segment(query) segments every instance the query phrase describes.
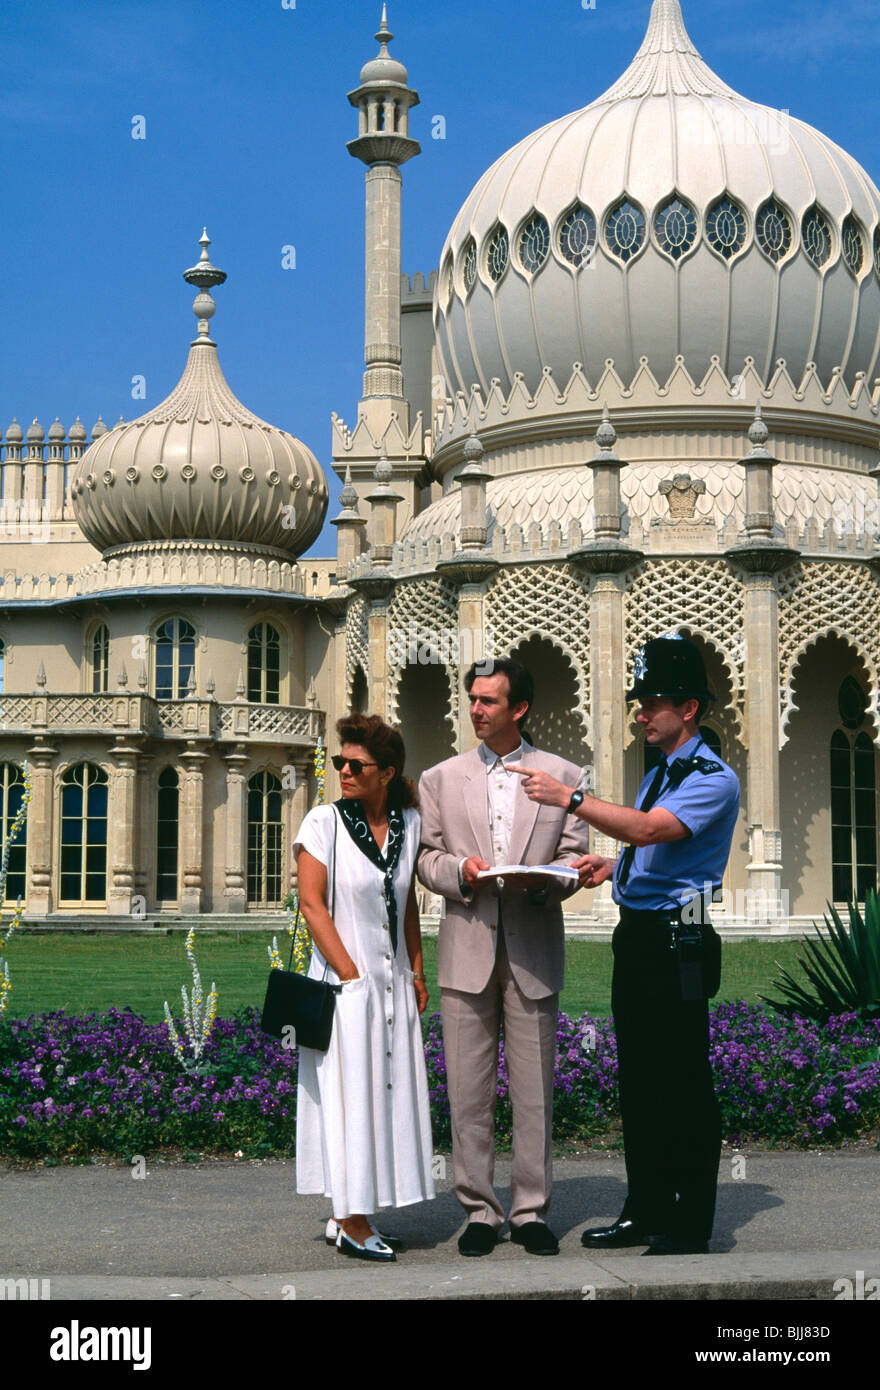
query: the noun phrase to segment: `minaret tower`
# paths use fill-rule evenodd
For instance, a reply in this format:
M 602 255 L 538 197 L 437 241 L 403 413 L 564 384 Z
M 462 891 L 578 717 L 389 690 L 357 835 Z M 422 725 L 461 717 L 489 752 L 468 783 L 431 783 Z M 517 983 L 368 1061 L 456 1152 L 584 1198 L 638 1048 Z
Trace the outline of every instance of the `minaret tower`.
M 359 136 L 347 144 L 348 151 L 367 165 L 366 192 L 365 367 L 363 397 L 369 427 L 388 422 L 389 407 L 408 412 L 403 393 L 400 320 L 401 300 L 401 165 L 420 152 L 420 145 L 408 135 L 408 110 L 419 102 L 418 94 L 408 86 L 407 68 L 389 55 L 388 44 L 394 36 L 388 30 L 387 7 L 383 4 L 380 28 L 374 37 L 381 44 L 379 55 L 362 68 L 359 87 L 348 94 L 349 102 L 359 110 Z M 400 419 L 404 429 L 409 421 Z
M 352 485 L 362 501 L 373 488 L 375 468 L 382 459 L 392 464 L 394 486 L 402 501 L 397 523 L 402 527 L 419 508 L 420 491 L 426 486 L 424 416 L 412 401 L 421 401 L 417 387 L 427 365 L 420 359 L 404 379 L 404 350 L 408 353 L 413 342 L 413 320 L 407 320 L 409 339 L 404 336 L 402 317 L 413 313 L 415 291 L 403 301 L 401 262 L 401 165 L 420 152 L 420 145 L 408 133 L 409 109 L 419 103 L 419 96 L 408 84 L 407 69 L 387 52 L 392 35 L 389 29 L 385 4 L 377 36 L 381 51 L 361 69 L 359 87 L 347 95 L 358 112 L 359 134 L 346 145 L 352 155 L 366 164 L 365 267 L 365 372 L 355 428 L 349 429 L 338 415 L 333 415 L 333 455 L 340 478 L 349 468 Z M 424 298 L 423 277 L 417 276 L 421 291 Z

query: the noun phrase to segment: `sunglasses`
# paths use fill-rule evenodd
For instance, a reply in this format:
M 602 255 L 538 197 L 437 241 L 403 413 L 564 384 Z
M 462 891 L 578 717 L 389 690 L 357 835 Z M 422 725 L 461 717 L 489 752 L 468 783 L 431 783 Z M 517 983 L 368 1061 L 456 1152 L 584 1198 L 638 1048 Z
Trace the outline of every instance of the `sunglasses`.
M 341 772 L 345 766 L 348 766 L 352 775 L 359 778 L 365 767 L 377 767 L 378 763 L 366 763 L 358 759 L 350 759 L 337 755 L 331 758 L 332 765 L 337 772 Z

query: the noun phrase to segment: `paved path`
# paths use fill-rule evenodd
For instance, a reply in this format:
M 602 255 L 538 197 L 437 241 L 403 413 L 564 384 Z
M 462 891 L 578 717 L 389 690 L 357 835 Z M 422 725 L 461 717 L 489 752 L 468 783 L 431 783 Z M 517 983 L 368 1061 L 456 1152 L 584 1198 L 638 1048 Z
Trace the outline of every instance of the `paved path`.
M 386 1226 L 407 1241 L 407 1250 L 393 1266 L 368 1266 L 338 1256 L 323 1241 L 326 1200 L 296 1196 L 293 1162 L 209 1162 L 199 1165 L 150 1162 L 142 1179 L 124 1167 L 94 1166 L 0 1171 L 0 1206 L 3 1232 L 0 1278 L 49 1279 L 52 1299 L 302 1299 L 517 1298 L 835 1299 L 850 1279 L 855 1296 L 880 1274 L 880 1151 L 864 1150 L 800 1153 L 723 1153 L 713 1253 L 701 1257 L 644 1259 L 639 1250 L 611 1252 L 590 1260 L 580 1246 L 580 1230 L 618 1215 L 626 1190 L 622 1155 L 587 1152 L 582 1157 L 557 1160 L 551 1224 L 562 1242 L 559 1258 L 532 1258 L 505 1239 L 489 1258 L 464 1260 L 455 1247 L 462 1220 L 447 1179 L 439 1179 L 437 1201 L 395 1213 Z M 510 1162 L 501 1159 L 496 1175 L 504 1202 Z

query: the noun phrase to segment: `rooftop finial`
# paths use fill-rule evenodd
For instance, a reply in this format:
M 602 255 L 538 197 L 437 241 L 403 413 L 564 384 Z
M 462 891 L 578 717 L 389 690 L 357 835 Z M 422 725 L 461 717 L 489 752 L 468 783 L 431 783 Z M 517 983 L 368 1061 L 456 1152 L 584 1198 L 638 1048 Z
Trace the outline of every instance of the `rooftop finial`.
M 684 94 L 737 96 L 735 92 L 715 75 L 701 57 L 686 30 L 679 0 L 653 0 L 648 27 L 643 42 L 630 66 L 612 87 L 596 100 L 594 105 L 637 96 Z
M 376 40 L 382 44 L 384 49 L 394 36 L 388 29 L 387 8 L 387 4 L 383 2 L 382 12 L 379 31 L 374 36 Z
M 222 284 L 227 277 L 225 272 L 212 265 L 208 255 L 208 248 L 211 242 L 204 228 L 199 243 L 203 247 L 198 264 L 183 272 L 183 278 L 189 283 L 197 287 L 199 291 L 193 303 L 193 311 L 199 321 L 198 331 L 200 339 L 209 340 L 209 321 L 215 312 L 216 305 L 209 291 L 213 286 Z

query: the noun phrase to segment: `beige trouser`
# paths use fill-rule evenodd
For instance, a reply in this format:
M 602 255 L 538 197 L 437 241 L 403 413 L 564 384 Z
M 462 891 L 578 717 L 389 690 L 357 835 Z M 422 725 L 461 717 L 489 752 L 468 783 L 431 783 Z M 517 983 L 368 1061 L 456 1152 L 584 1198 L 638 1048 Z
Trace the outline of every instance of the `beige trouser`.
M 486 989 L 476 994 L 443 988 L 441 1005 L 453 1143 L 454 1190 L 470 1221 L 482 1221 L 499 1230 L 505 1218 L 493 1188 L 495 1155 L 494 1128 L 499 1031 L 503 1019 L 506 1062 L 513 1113 L 513 1155 L 511 1177 L 510 1227 L 545 1218 L 550 1202 L 552 1179 L 551 1129 L 558 993 L 536 1000 L 525 998 L 512 977 L 500 925 L 495 967 Z

